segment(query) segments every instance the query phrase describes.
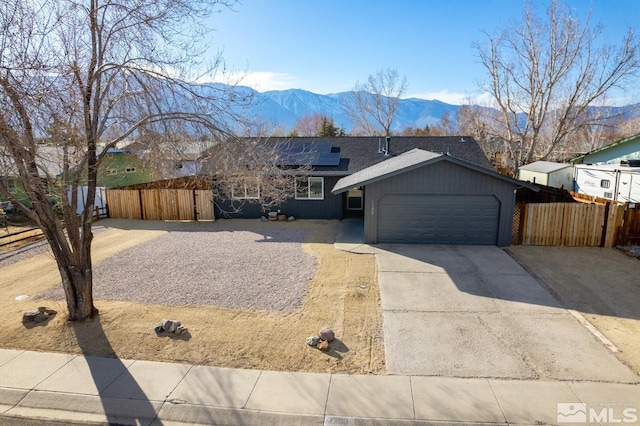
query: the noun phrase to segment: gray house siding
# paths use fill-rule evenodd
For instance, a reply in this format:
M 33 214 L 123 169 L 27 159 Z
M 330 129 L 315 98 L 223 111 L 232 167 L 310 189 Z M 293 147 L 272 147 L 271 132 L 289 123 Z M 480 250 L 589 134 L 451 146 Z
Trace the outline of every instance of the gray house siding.
M 468 208 L 471 212 L 474 208 L 474 198 L 479 196 L 494 197 L 499 202 L 499 208 L 497 220 L 497 235 L 495 244 L 503 247 L 511 244 L 512 220 L 515 200 L 514 185 L 510 183 L 465 167 L 446 161 L 443 161 L 429 165 L 366 185 L 365 210 L 365 225 L 364 236 L 367 243 L 379 243 L 378 233 L 379 209 L 381 201 L 386 196 L 403 194 L 417 196 L 442 195 L 468 197 Z M 445 197 L 433 197 L 434 201 L 443 200 L 452 201 Z M 447 208 L 443 205 L 443 212 Z
M 270 211 L 275 211 L 280 210 L 282 214 L 289 216 L 293 216 L 300 219 L 341 219 L 343 215 L 342 194 L 338 195 L 331 194 L 331 188 L 338 182 L 339 177 L 330 176 L 324 178 L 324 199 L 319 199 L 299 200 L 292 198 L 284 202 L 280 206 L 271 208 Z M 231 201 L 227 199 L 218 199 L 215 203 L 215 218 L 257 218 L 267 214 L 258 203 L 248 201 L 240 205 L 237 201 L 235 205 L 240 207 L 239 211 L 235 212 Z

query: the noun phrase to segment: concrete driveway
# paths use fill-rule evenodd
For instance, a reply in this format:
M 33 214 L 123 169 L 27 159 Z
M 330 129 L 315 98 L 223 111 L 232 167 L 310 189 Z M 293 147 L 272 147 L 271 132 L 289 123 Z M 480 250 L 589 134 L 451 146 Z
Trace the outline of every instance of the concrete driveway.
M 389 374 L 530 379 L 585 380 L 636 383 L 640 378 L 622 363 L 539 283 L 505 252 L 497 247 L 475 246 L 400 245 L 382 244 L 375 247 L 383 315 L 386 361 Z

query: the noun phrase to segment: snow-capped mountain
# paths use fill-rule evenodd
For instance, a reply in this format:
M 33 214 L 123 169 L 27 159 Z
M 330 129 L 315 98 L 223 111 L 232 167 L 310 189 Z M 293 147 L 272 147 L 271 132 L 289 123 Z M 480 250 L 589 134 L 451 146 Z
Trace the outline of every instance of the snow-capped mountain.
M 298 118 L 317 113 L 332 117 L 336 126 L 344 128 L 346 131 L 350 131 L 354 124 L 346 113 L 344 106 L 345 101 L 351 93 L 345 92 L 334 94 L 322 95 L 298 89 L 279 91 L 255 92 L 253 113 L 263 121 L 281 125 L 287 129 L 292 129 L 295 125 Z M 453 118 L 460 107 L 435 100 L 411 99 L 400 99 L 392 130 L 399 131 L 409 126 L 414 127 L 422 127 L 439 123 L 443 115 L 448 111 Z

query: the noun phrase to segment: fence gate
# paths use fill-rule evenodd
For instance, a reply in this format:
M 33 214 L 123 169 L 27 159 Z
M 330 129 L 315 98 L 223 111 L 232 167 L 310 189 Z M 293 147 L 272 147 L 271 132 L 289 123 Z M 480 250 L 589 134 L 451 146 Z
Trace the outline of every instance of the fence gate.
M 195 203 L 196 209 L 196 220 L 214 220 L 214 206 L 213 195 L 212 191 L 208 190 L 194 190 Z

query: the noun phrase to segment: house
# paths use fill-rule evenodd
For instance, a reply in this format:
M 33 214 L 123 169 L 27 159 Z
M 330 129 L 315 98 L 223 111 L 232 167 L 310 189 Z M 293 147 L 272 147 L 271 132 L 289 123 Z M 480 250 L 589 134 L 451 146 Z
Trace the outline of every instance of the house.
M 511 241 L 516 188 L 523 186 L 536 191 L 536 186 L 501 175 L 490 169 L 445 153 L 438 154 L 420 149 L 415 149 L 371 166 L 339 180 L 332 190 L 335 195 L 347 193 L 354 188 L 359 188 L 366 193 L 364 208 L 364 243 L 411 243 L 488 245 L 509 246 Z
M 640 134 L 615 142 L 571 159 L 570 162 L 574 164 L 597 164 L 601 163 L 612 164 L 619 164 L 625 160 L 640 160 Z
M 215 146 L 216 142 L 212 141 L 205 141 L 155 142 L 145 142 L 137 141 L 122 147 L 144 162 L 153 174 L 153 181 L 184 178 L 184 177 L 195 176 L 200 173 L 205 152 Z
M 429 243 L 509 245 L 511 240 L 512 219 L 515 200 L 514 190 L 522 185 L 537 191 L 536 186 L 503 176 L 495 172 L 474 138 L 458 137 L 392 137 L 282 138 L 272 143 L 286 142 L 286 152 L 279 158 L 280 165 L 295 164 L 292 153 L 303 151 L 310 160 L 311 167 L 292 182 L 294 196 L 277 207 L 284 215 L 313 219 L 340 219 L 353 216 L 364 218 L 366 242 L 420 242 Z M 233 200 L 218 198 L 216 202 L 216 217 L 256 218 L 265 214 L 259 203 L 245 203 L 238 212 L 231 208 Z M 260 188 L 244 189 L 240 198 L 260 198 Z
M 56 176 L 62 172 L 62 150 L 56 147 L 43 145 L 39 145 L 37 151 L 37 158 L 39 170 L 43 181 L 50 187 L 50 197 L 49 201 L 53 203 L 57 202 L 55 194 L 56 194 L 55 181 Z M 4 160 L 0 169 L 0 179 L 7 189 L 11 198 L 30 208 L 32 204 L 26 192 L 22 181 L 18 175 L 18 171 L 15 164 L 9 154 L 0 155 Z M 8 198 L 4 197 L 0 193 L 0 202 L 6 202 Z
M 544 161 L 537 161 L 527 165 L 521 166 L 518 171 L 517 179 L 524 181 L 557 188 L 566 189 L 573 189 L 573 165 L 567 164 Z
M 364 192 L 355 189 L 345 194 L 335 195 L 330 192 L 339 179 L 395 156 L 416 148 L 438 153 L 449 153 L 479 166 L 494 170 L 489 161 L 474 139 L 467 137 L 463 138 L 459 137 L 393 137 L 388 141 L 383 137 L 343 137 L 327 138 L 317 137 L 271 138 L 268 143 L 282 148 L 277 160 L 280 166 L 298 166 L 304 162 L 311 163 L 310 170 L 306 170 L 292 185 L 291 193 L 296 195 L 277 207 L 283 214 L 305 219 L 339 219 L 350 216 L 363 216 Z M 236 200 L 225 198 L 216 198 L 216 217 L 245 218 L 257 218 L 265 214 L 260 204 L 251 201 L 259 195 L 259 188 L 251 188 L 242 194 L 233 196 Z M 245 201 L 240 211 L 233 208 L 233 203 Z M 205 166 L 204 172 L 209 173 L 216 172 Z
M 127 186 L 139 183 L 150 182 L 154 180 L 152 168 L 144 161 L 136 156 L 131 151 L 124 149 L 110 149 L 104 156 L 100 165 L 97 176 L 97 187 L 111 188 L 115 188 Z

